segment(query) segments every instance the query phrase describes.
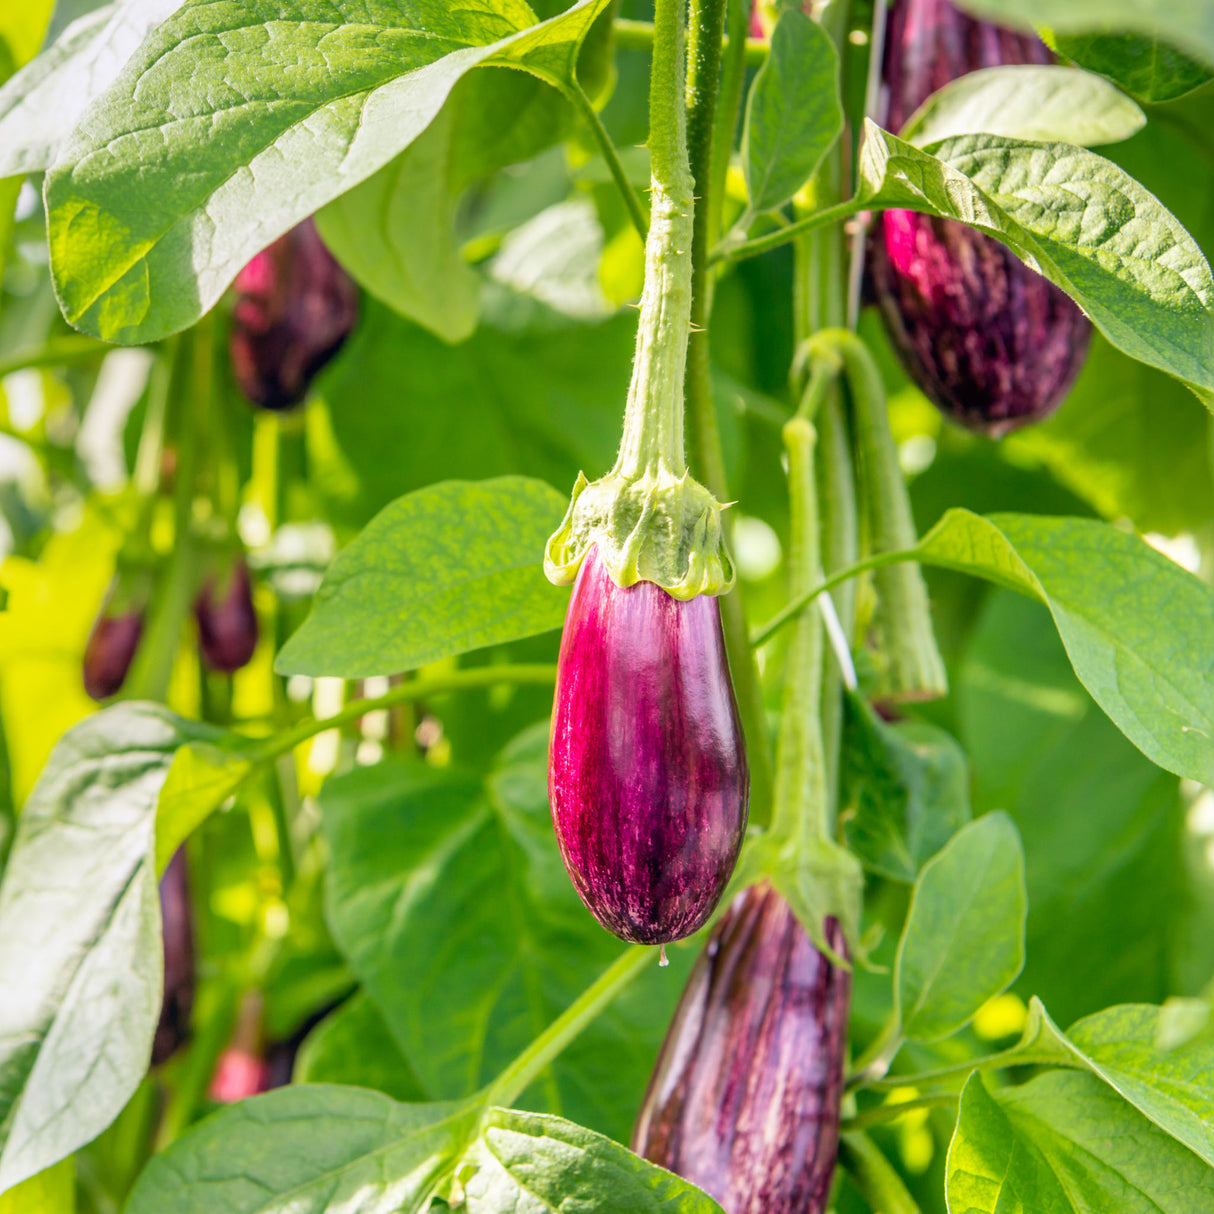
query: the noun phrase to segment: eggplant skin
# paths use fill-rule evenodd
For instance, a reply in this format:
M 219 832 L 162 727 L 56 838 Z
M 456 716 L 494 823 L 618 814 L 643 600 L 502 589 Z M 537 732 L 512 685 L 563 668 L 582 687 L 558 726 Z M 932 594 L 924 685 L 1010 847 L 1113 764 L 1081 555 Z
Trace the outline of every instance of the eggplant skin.
M 252 259 L 239 273 L 234 283 L 236 298 L 228 347 L 235 378 L 245 396 L 255 404 L 274 411 L 289 408 L 303 400 L 314 376 L 337 353 L 358 320 L 359 296 L 357 287 L 324 244 L 311 218 L 293 228 Z
M 1091 324 L 1073 300 L 994 239 L 954 221 L 894 209 L 879 215 L 870 241 L 869 264 L 872 289 L 902 362 L 927 396 L 951 419 L 988 437 L 998 437 L 1018 427 L 1044 418 L 1058 408 L 1081 368 L 1091 337 Z M 900 0 L 891 13 L 885 48 L 886 126 L 896 132 L 931 93 L 957 77 L 978 69 L 1007 64 L 1049 64 L 1050 51 L 1033 35 L 1010 30 L 964 15 L 946 0 Z
M 633 1133 L 632 1150 L 703 1188 L 730 1214 L 821 1214 L 827 1207 L 837 1154 L 851 976 L 818 951 L 781 896 L 764 883 L 740 893 L 717 925 L 694 967 L 660 1053 Z M 827 941 L 843 957 L 847 947 L 836 919 L 826 921 Z
M 139 644 L 144 624 L 144 612 L 137 609 L 111 614 L 105 608 L 95 623 L 86 644 L 82 667 L 84 688 L 88 695 L 96 701 L 102 701 L 118 693 L 125 681 Z
M 153 1042 L 152 1065 L 158 1065 L 168 1060 L 188 1038 L 195 985 L 195 957 L 187 858 L 185 848 L 179 848 L 170 861 L 160 881 L 160 898 L 164 956 L 164 982 L 162 1007 Z
M 246 665 L 252 658 L 260 635 L 253 601 L 248 567 L 243 559 L 234 562 L 224 585 L 219 584 L 212 578 L 208 578 L 197 595 L 194 607 L 201 657 L 210 669 L 224 673 L 232 673 Z
M 681 602 L 651 582 L 617 587 L 592 546 L 576 579 L 562 638 L 550 739 L 549 790 L 555 832 L 569 876 L 589 910 L 605 929 L 632 943 L 661 944 L 691 935 L 705 923 L 720 899 L 736 862 L 746 826 L 749 778 L 742 732 L 728 666 L 717 598 L 703 595 Z

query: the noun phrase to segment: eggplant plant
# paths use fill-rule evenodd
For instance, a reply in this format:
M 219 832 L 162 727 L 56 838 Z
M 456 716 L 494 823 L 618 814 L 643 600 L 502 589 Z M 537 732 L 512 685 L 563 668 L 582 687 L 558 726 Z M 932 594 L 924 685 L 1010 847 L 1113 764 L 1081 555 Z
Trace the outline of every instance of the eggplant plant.
M 371 1214 L 377 1212 L 724 1214 L 1192 1214 L 1214 1208 L 1214 452 L 1213 4 L 1069 0 L 461 0 L 31 0 L 0 12 L 0 1202 L 5 1214 Z

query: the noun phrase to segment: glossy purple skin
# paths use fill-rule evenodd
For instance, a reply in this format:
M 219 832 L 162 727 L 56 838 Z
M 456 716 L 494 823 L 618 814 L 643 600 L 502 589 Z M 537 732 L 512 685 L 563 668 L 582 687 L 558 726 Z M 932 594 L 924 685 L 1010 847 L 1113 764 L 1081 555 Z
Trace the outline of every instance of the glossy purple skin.
M 1091 325 L 1077 305 L 998 242 L 961 224 L 896 209 L 882 214 L 874 226 L 869 263 L 873 290 L 903 363 L 927 396 L 952 420 L 993 438 L 1047 416 L 1059 406 L 1081 368 L 1090 341 Z M 1045 64 L 1053 61 L 1049 50 L 1033 35 L 1005 29 L 962 14 L 946 0 L 900 0 L 889 17 L 884 66 L 887 103 L 885 126 L 896 132 L 927 97 L 949 81 L 974 70 L 1007 64 Z
M 749 769 L 725 650 L 717 599 L 708 595 L 681 602 L 650 582 L 618 588 L 592 547 L 576 579 L 562 638 L 550 741 L 549 792 L 556 835 L 571 879 L 589 910 L 606 929 L 628 941 L 655 945 L 683 938 L 701 928 L 720 899 L 734 867 L 746 827 Z
M 199 592 L 194 607 L 201 656 L 208 667 L 221 673 L 232 673 L 246 665 L 252 658 L 258 639 L 258 623 L 252 599 L 249 571 L 246 562 L 239 560 L 233 564 L 225 583 L 217 584 L 216 579 L 208 579 Z
M 243 393 L 254 403 L 273 410 L 290 408 L 304 399 L 313 377 L 336 354 L 357 321 L 359 302 L 357 287 L 324 245 L 311 219 L 305 220 L 261 252 L 240 271 L 234 283 L 236 297 L 229 346 L 234 374 Z
M 104 609 L 95 624 L 87 642 L 83 659 L 83 683 L 87 694 L 95 700 L 102 701 L 116 694 L 122 687 L 134 658 L 143 629 L 143 612 L 137 609 L 111 615 Z
M 659 1056 L 634 1132 L 632 1146 L 637 1153 L 701 1186 L 730 1214 L 819 1214 L 826 1210 L 837 1153 L 851 978 L 816 949 L 782 897 L 765 884 L 740 893 L 716 927 L 693 970 Z M 841 956 L 847 953 L 839 923 L 828 919 L 827 940 Z
M 152 1063 L 157 1065 L 167 1061 L 188 1038 L 195 983 L 195 960 L 187 858 L 183 847 L 174 854 L 160 881 L 160 896 L 164 954 L 164 991 L 161 1011 L 153 1042 Z

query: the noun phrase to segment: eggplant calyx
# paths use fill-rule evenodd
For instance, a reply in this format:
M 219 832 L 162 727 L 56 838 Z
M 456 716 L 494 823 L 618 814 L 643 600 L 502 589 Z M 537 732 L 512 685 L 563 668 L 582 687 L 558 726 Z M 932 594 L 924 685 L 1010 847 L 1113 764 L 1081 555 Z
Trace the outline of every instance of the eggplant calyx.
M 614 471 L 592 483 L 580 472 L 565 517 L 545 547 L 544 571 L 549 580 L 558 585 L 572 584 L 590 548 L 595 545 L 611 579 L 622 588 L 644 581 L 654 582 L 674 598 L 685 601 L 702 594 L 721 595 L 734 587 L 735 570 L 722 541 L 720 505 L 712 494 L 685 470 L 678 473 L 660 465 L 631 476 Z

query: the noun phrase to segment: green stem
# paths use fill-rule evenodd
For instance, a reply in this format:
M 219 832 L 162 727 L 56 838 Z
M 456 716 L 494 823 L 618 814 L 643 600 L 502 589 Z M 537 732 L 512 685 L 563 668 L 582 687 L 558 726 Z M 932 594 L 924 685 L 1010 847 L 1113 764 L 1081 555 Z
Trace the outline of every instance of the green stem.
M 620 192 L 633 224 L 643 241 L 647 238 L 649 222 L 643 203 L 628 177 L 617 150 L 598 113 L 581 85 L 575 82 L 573 87 L 564 89 L 565 94 L 584 119 L 598 145 L 614 181 Z
M 855 1061 L 847 1077 L 847 1085 L 849 1089 L 874 1083 L 885 1075 L 904 1042 L 899 1015 L 896 1008 L 879 1033 Z
M 893 1165 L 867 1134 L 852 1130 L 841 1135 L 839 1145 L 839 1162 L 853 1180 L 861 1195 L 873 1210 L 883 1214 L 921 1214 L 920 1209 Z
M 801 235 L 829 225 L 838 223 L 856 214 L 865 207 L 863 202 L 854 198 L 816 212 L 764 236 L 736 242 L 726 241 L 716 247 L 710 257 L 710 262 L 715 263 L 723 260 L 738 261 L 752 257 L 784 245 Z
M 15 354 L 0 360 L 0 378 L 19 370 L 52 366 L 63 366 L 96 361 L 119 347 L 92 338 L 81 336 L 67 336 L 49 340 L 42 346 Z
M 860 1113 L 843 1121 L 840 1127 L 846 1131 L 860 1130 L 894 1121 L 911 1111 L 955 1105 L 959 1098 L 959 1092 L 935 1094 L 915 1099 L 884 1104 Z
M 613 23 L 613 35 L 617 49 L 651 51 L 654 43 L 654 24 L 646 21 L 623 18 L 616 18 Z M 740 57 L 744 67 L 759 67 L 766 60 L 769 50 L 768 43 L 762 39 L 746 37 L 747 24 L 742 24 L 741 36 L 735 39 L 734 28 L 731 24 L 730 34 L 725 39 L 726 47 L 735 46 L 741 49 Z
M 627 950 L 511 1063 L 501 1072 L 485 1091 L 486 1106 L 510 1106 L 539 1075 L 656 957 L 653 947 L 634 945 Z
M 927 1072 L 905 1075 L 883 1075 L 879 1077 L 866 1078 L 859 1069 L 847 1083 L 852 1088 L 864 1086 L 879 1090 L 907 1087 L 921 1088 L 928 1085 L 967 1077 L 975 1071 L 985 1072 L 1013 1067 L 1036 1065 L 1050 1065 L 1076 1069 L 1084 1069 L 1078 1060 L 1070 1061 L 1065 1057 L 1045 1049 L 1036 1050 L 1016 1045 L 999 1052 Z
M 715 241 L 721 233 L 726 184 L 747 64 L 746 37 L 749 22 L 750 0 L 728 0 L 727 16 L 728 34 L 724 48 L 714 127 L 709 191 L 707 197 L 709 241 Z

